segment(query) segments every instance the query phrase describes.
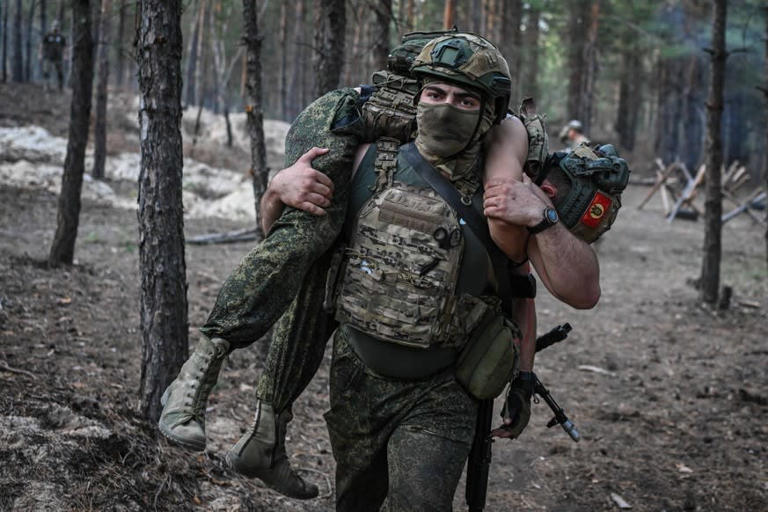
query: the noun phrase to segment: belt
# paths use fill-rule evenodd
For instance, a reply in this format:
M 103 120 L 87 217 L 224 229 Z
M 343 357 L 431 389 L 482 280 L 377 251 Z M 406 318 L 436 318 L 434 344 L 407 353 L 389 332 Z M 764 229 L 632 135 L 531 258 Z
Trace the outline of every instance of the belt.
M 370 370 L 383 377 L 407 380 L 420 380 L 431 376 L 454 365 L 458 355 L 458 349 L 451 347 L 439 347 L 424 349 L 405 346 L 376 338 L 349 326 L 340 327 L 348 330 L 348 344 L 357 356 Z

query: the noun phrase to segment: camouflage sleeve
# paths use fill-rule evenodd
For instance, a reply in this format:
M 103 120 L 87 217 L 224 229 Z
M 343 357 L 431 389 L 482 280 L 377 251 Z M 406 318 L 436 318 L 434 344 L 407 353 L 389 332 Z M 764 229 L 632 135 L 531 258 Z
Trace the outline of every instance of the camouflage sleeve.
M 330 148 L 329 153 L 314 160 L 313 167 L 329 176 L 335 184 L 334 198 L 325 216 L 315 216 L 299 210 L 287 208 L 273 226 L 267 238 L 248 253 L 222 286 L 210 316 L 201 331 L 209 337 L 217 336 L 226 339 L 235 347 L 245 346 L 262 337 L 285 311 L 294 299 L 308 272 L 314 274 L 324 272 L 314 264 L 333 244 L 341 230 L 345 218 L 351 170 L 358 139 L 355 134 L 334 134 L 331 130 L 335 120 L 357 110 L 359 97 L 353 89 L 341 89 L 326 94 L 312 103 L 301 113 L 293 124 L 286 139 L 286 163 L 292 163 L 313 146 Z

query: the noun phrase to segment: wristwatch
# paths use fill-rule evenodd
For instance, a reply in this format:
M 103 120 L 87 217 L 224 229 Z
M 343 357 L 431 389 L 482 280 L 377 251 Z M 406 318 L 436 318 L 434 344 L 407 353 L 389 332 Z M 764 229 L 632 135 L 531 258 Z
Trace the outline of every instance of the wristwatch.
M 536 234 L 541 232 L 548 228 L 552 227 L 559 222 L 559 217 L 557 212 L 554 208 L 546 207 L 543 211 L 543 218 L 541 222 L 532 227 L 527 227 L 528 231 L 532 234 Z

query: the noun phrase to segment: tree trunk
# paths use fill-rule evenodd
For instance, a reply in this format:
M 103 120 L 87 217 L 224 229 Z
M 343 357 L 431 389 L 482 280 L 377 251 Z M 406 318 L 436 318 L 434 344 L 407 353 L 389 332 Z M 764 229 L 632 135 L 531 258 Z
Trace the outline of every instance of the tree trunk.
M 8 31 L 8 13 L 10 1 L 6 0 L 3 11 L 2 26 L 2 82 L 5 83 L 7 82 L 7 53 Z
M 109 50 L 111 38 L 111 21 L 112 11 L 111 6 L 112 0 L 102 0 L 100 39 L 98 47 L 98 54 L 99 70 L 96 97 L 96 115 L 94 127 L 94 163 L 91 176 L 96 179 L 103 179 L 106 156 L 107 134 L 107 111 L 109 68 Z
M 304 0 L 299 0 L 295 3 L 294 20 L 294 49 L 292 61 L 293 63 L 292 78 L 290 88 L 290 101 L 291 105 L 289 121 L 296 117 L 303 106 L 303 95 L 302 91 L 304 79 L 304 55 L 305 51 L 304 26 Z
M 657 101 L 657 107 L 655 151 L 665 163 L 670 163 L 679 158 L 680 120 L 682 116 L 682 109 L 683 99 L 680 93 L 679 78 L 682 73 L 682 62 L 680 58 L 660 58 L 658 65 L 658 81 L 659 85 Z
M 23 66 L 22 33 L 22 0 L 17 0 L 16 5 L 16 9 L 14 19 L 14 28 L 13 39 L 14 43 L 12 63 L 12 80 L 15 82 L 23 82 Z
M 511 73 L 511 104 L 514 109 L 520 104 L 520 84 L 521 74 L 519 71 L 522 66 L 521 60 L 523 55 L 521 49 L 522 33 L 521 29 L 523 0 L 508 0 L 502 4 L 500 31 L 501 35 L 499 41 L 492 41 L 499 45 L 503 53 L 507 60 Z
M 40 0 L 40 32 L 42 38 L 47 32 L 47 0 Z
M 245 110 L 247 114 L 247 128 L 250 140 L 251 150 L 251 172 L 253 180 L 253 184 L 257 229 L 261 229 L 259 219 L 259 205 L 267 185 L 268 171 L 266 164 L 266 152 L 263 127 L 261 74 L 261 63 L 260 59 L 261 41 L 258 26 L 258 14 L 255 0 L 243 0 L 243 40 L 246 47 L 247 63 L 247 80 L 245 104 Z
M 762 126 L 764 140 L 765 142 L 764 147 L 768 147 L 768 6 L 764 6 L 762 10 L 764 18 L 764 32 L 763 37 L 765 45 L 764 64 L 764 85 L 756 87 L 762 92 L 764 99 L 764 118 Z M 768 156 L 762 153 L 762 174 L 764 191 L 768 194 Z M 764 239 L 766 252 L 766 263 L 768 266 L 768 209 L 766 209 L 765 218 L 766 227 L 764 235 Z
M 568 44 L 567 56 L 568 80 L 567 116 L 571 118 L 578 118 L 581 111 L 581 96 L 584 68 L 583 57 L 585 44 L 586 24 L 586 14 L 588 10 L 588 2 L 580 0 L 570 9 L 568 21 Z
M 445 0 L 444 6 L 443 19 L 443 29 L 447 30 L 453 27 L 455 23 L 456 13 L 456 5 L 454 0 Z
M 375 70 L 385 69 L 387 65 L 387 60 L 389 53 L 389 29 L 391 17 L 391 12 L 392 0 L 376 0 L 373 6 L 375 17 L 373 32 L 372 62 Z
M 72 264 L 78 227 L 86 145 L 87 145 L 91 105 L 93 66 L 93 44 L 91 28 L 91 13 L 89 0 L 72 0 L 75 37 L 73 47 L 72 96 L 71 104 L 68 142 L 62 178 L 62 185 L 58 203 L 57 227 L 49 256 L 49 263 L 54 266 L 61 264 Z
M 320 7 L 318 11 L 318 21 L 315 26 L 314 59 L 314 68 L 316 79 L 315 97 L 318 97 L 325 93 L 338 87 L 344 60 L 344 53 L 346 25 L 345 4 L 344 0 L 320 0 Z
M 725 41 L 725 33 L 727 9 L 726 0 L 715 0 L 713 11 L 713 37 L 711 53 L 710 89 L 707 104 L 708 113 L 707 124 L 707 166 L 706 187 L 704 252 L 701 275 L 701 298 L 705 303 L 713 304 L 717 303 L 720 280 L 722 209 L 721 168 L 723 160 L 721 135 L 724 88 L 725 66 L 727 56 Z
M 539 73 L 539 26 L 541 10 L 536 6 L 532 4 L 529 8 L 525 33 L 525 41 L 523 47 L 524 54 L 521 85 L 520 90 L 522 97 L 532 97 L 539 101 L 538 77 Z
M 198 43 L 200 36 L 200 26 L 203 9 L 202 0 L 198 0 L 198 5 L 197 16 L 195 17 L 194 26 L 188 47 L 187 54 L 186 79 L 185 83 L 186 87 L 184 98 L 184 102 L 187 107 L 195 104 L 195 94 L 196 86 L 195 79 L 197 72 L 198 50 Z
M 284 121 L 288 121 L 288 93 L 287 70 L 288 56 L 287 21 L 288 17 L 287 12 L 287 4 L 283 1 L 280 5 L 279 38 L 279 46 L 282 50 L 280 53 L 279 86 L 279 96 L 280 100 L 279 107 L 279 118 Z
M 118 88 L 122 88 L 124 83 L 124 68 L 125 64 L 124 53 L 124 47 L 126 18 L 127 0 L 120 0 L 118 24 L 118 32 L 116 35 L 117 42 L 116 47 L 115 84 Z
M 32 64 L 35 60 L 33 53 L 33 24 L 36 5 L 36 0 L 33 0 L 30 5 L 28 13 L 27 22 L 25 43 L 26 53 L 26 57 L 24 69 L 24 79 L 27 83 L 32 80 L 33 67 Z
M 686 71 L 685 82 L 685 88 L 683 92 L 683 130 L 685 142 L 682 148 L 682 158 L 687 167 L 692 170 L 698 166 L 701 159 L 703 136 L 703 128 L 702 117 L 699 110 L 704 101 L 700 93 L 703 86 L 703 67 L 697 54 L 689 58 Z
M 205 83 L 206 77 L 210 74 L 206 72 L 207 66 L 207 54 L 205 42 L 206 24 L 206 20 L 209 14 L 206 0 L 200 0 L 200 12 L 198 32 L 196 61 L 197 60 L 194 80 L 195 84 L 194 96 L 195 94 L 195 104 L 199 105 L 203 105 L 204 101 Z
M 629 44 L 622 53 L 622 63 L 617 114 L 616 129 L 619 136 L 619 143 L 622 148 L 630 151 L 634 149 L 640 103 L 640 85 L 642 81 L 642 64 L 638 50 L 635 45 Z M 625 38 L 629 34 L 625 32 Z
M 159 419 L 161 394 L 178 372 L 188 353 L 187 285 L 184 249 L 182 189 L 181 87 L 182 36 L 181 31 L 181 0 L 139 0 L 137 51 L 141 97 L 139 117 L 140 126 L 141 166 L 139 181 L 139 250 L 141 282 L 140 322 L 143 343 L 140 391 L 140 414 L 153 424 Z

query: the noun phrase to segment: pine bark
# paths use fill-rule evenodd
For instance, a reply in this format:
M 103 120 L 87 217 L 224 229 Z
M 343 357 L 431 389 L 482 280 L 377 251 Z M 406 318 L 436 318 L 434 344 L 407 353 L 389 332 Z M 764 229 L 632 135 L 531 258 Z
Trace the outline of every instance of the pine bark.
M 723 159 L 723 152 L 721 136 L 726 57 L 725 33 L 727 10 L 726 0 L 715 0 L 713 11 L 713 36 L 711 52 L 710 87 L 707 103 L 708 114 L 707 121 L 707 170 L 706 183 L 704 251 L 700 284 L 700 299 L 709 304 L 717 303 L 720 280 L 722 209 L 721 170 Z
M 110 68 L 109 57 L 109 50 L 111 39 L 111 8 L 112 0 L 102 0 L 100 36 L 98 47 L 98 78 L 96 96 L 96 113 L 94 127 L 94 162 L 91 176 L 96 179 L 103 179 L 106 158 L 107 144 L 107 115 L 108 85 Z
M 17 0 L 13 26 L 13 39 L 14 43 L 13 47 L 12 66 L 12 80 L 15 82 L 23 82 L 24 77 L 22 41 L 22 0 Z
M 93 44 L 91 28 L 91 13 L 89 0 L 72 0 L 75 39 L 73 49 L 72 92 L 68 142 L 62 178 L 61 191 L 58 202 L 57 227 L 49 256 L 49 264 L 53 266 L 73 263 L 81 202 L 81 193 L 90 118 L 93 70 Z
M 141 163 L 139 182 L 139 250 L 141 281 L 140 323 L 143 342 L 140 391 L 140 414 L 153 424 L 159 419 L 161 394 L 178 372 L 188 353 L 187 287 L 184 246 L 182 192 L 181 84 L 182 35 L 181 30 L 181 0 L 139 0 L 137 51 L 141 97 L 139 116 L 140 129 Z
M 320 7 L 318 11 L 318 21 L 315 26 L 314 57 L 314 68 L 316 79 L 315 97 L 318 97 L 325 93 L 338 87 L 344 60 L 344 53 L 346 25 L 345 0 L 320 0 Z
M 243 16 L 244 20 L 243 33 L 243 38 L 246 49 L 247 65 L 245 108 L 247 116 L 247 128 L 250 140 L 251 150 L 251 172 L 253 180 L 253 184 L 256 218 L 256 226 L 260 231 L 259 212 L 259 206 L 267 184 L 268 169 L 266 165 L 266 153 L 263 126 L 261 71 L 261 40 L 258 27 L 258 10 L 255 0 L 243 0 Z
M 385 69 L 387 64 L 387 60 L 389 53 L 389 31 L 392 9 L 392 0 L 376 0 L 373 7 L 375 16 L 372 35 L 373 40 L 372 51 L 372 62 L 374 69 Z

